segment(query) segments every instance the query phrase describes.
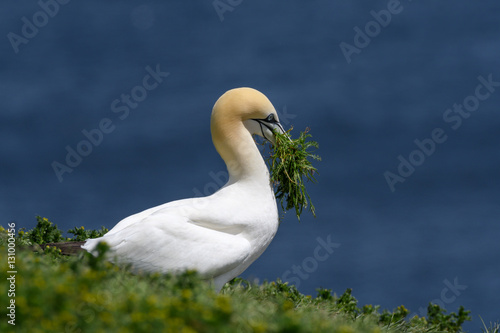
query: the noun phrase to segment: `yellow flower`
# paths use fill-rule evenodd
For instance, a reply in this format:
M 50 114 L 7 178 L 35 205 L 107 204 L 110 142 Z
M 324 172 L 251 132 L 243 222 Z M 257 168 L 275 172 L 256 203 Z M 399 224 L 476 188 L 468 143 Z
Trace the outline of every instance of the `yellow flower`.
M 17 298 L 16 296 L 16 301 L 17 305 L 21 308 L 25 308 L 27 305 L 26 298 L 23 296 L 18 296 Z
M 342 333 L 354 333 L 354 331 L 352 327 L 344 325 L 343 325 L 339 327 L 339 332 Z
M 45 280 L 44 280 L 41 278 L 37 279 L 35 279 L 34 284 L 37 288 L 42 289 L 46 286 Z
M 283 305 L 283 309 L 286 311 L 287 310 L 293 309 L 294 307 L 294 303 L 292 301 L 286 300 Z
M 188 299 L 192 297 L 192 291 L 188 289 L 183 289 L 182 292 L 182 297 Z
M 132 323 L 133 322 L 140 322 L 144 321 L 145 317 L 145 315 L 143 313 L 135 312 L 131 314 Z
M 158 298 L 157 299 L 156 295 L 151 295 L 146 298 L 146 303 L 150 306 L 152 306 L 157 304 Z
M 232 309 L 230 301 L 228 297 L 223 296 L 219 296 L 216 300 L 216 306 L 223 312 L 228 314 L 231 313 Z
M 41 324 L 42 328 L 48 331 L 52 331 L 56 329 L 56 328 L 53 321 L 51 321 L 45 318 L 44 317 L 41 321 Z
M 107 323 L 109 324 L 114 322 L 114 319 L 110 312 L 102 311 L 100 312 L 99 313 L 99 319 L 105 323 Z

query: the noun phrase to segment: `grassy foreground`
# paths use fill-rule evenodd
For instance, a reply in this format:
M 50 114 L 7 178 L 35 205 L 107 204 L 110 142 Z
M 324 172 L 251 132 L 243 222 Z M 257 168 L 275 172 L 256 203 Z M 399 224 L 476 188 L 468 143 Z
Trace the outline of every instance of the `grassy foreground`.
M 278 280 L 257 285 L 237 278 L 226 285 L 220 293 L 214 292 L 210 284 L 200 279 L 196 272 L 188 272 L 178 276 L 154 274 L 134 275 L 125 267 L 117 267 L 104 260 L 103 255 L 107 250 L 106 245 L 100 248 L 98 258 L 86 253 L 71 257 L 62 256 L 56 248 L 34 251 L 26 246 L 64 240 L 61 231 L 46 219 L 38 218 L 38 226 L 29 232 L 20 229 L 14 240 L 4 228 L 0 227 L 0 289 L 0 332 L 443 332 L 460 332 L 463 321 L 471 319 L 462 306 L 457 313 L 448 314 L 436 305 L 429 305 L 427 317 L 404 318 L 410 313 L 403 305 L 392 311 L 380 311 L 379 307 L 368 305 L 359 308 L 349 288 L 341 296 L 332 295 L 331 290 L 319 289 L 316 297 L 302 295 L 296 288 Z M 71 240 L 80 240 L 91 235 L 99 235 L 107 232 L 104 228 L 99 231 L 86 231 L 83 227 L 70 230 L 74 236 Z M 16 269 L 14 285 L 8 271 L 12 264 L 12 256 L 5 255 L 15 242 L 15 261 L 12 267 Z M 10 322 L 8 306 L 12 303 L 14 298 L 15 326 Z M 13 295 L 6 290 L 13 290 Z

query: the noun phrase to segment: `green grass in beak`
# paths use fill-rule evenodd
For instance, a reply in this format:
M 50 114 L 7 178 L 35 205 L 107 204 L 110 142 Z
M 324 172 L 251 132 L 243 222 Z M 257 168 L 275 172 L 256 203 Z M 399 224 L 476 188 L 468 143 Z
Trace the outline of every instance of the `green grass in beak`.
M 314 141 L 306 141 L 312 136 L 308 134 L 309 128 L 300 133 L 299 139 L 292 139 L 289 135 L 293 127 L 284 134 L 275 132 L 276 143 L 273 147 L 270 156 L 267 160 L 270 167 L 271 181 L 275 189 L 276 198 L 280 200 L 281 207 L 285 211 L 294 208 L 297 217 L 299 221 L 303 208 L 308 208 L 315 217 L 315 208 L 308 193 L 307 193 L 304 181 L 306 180 L 316 182 L 315 176 L 317 169 L 312 165 L 310 160 L 321 160 L 320 156 L 312 154 L 309 150 L 311 148 L 318 148 L 318 143 Z

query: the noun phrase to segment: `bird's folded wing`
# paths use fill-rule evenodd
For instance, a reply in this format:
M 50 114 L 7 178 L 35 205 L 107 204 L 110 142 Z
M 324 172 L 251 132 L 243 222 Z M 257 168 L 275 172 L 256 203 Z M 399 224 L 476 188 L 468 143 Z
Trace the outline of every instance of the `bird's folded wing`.
M 251 251 L 250 244 L 244 237 L 204 227 L 200 225 L 191 223 L 186 217 L 170 214 L 154 214 L 144 218 L 141 222 L 129 225 L 118 232 L 93 240 L 89 240 L 84 248 L 91 251 L 94 246 L 100 241 L 104 241 L 111 247 L 111 260 L 120 263 L 131 264 L 134 269 L 152 272 L 174 273 L 190 269 L 195 269 L 204 276 L 211 277 L 230 271 L 242 263 Z

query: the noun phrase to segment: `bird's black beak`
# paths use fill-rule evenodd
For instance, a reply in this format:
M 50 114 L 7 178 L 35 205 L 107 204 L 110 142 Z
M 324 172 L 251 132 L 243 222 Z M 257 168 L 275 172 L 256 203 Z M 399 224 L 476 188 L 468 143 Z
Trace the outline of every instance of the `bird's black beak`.
M 275 134 L 275 131 L 281 134 L 285 134 L 286 132 L 281 124 L 273 117 L 270 116 L 264 119 L 252 119 L 259 123 L 261 130 L 262 136 L 269 141 L 274 145 L 276 144 Z

